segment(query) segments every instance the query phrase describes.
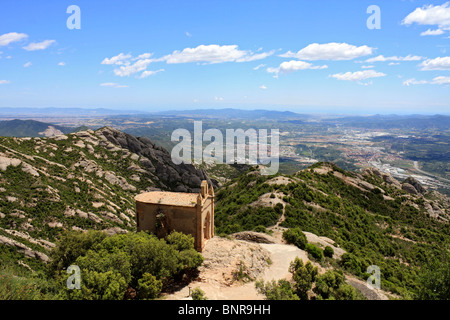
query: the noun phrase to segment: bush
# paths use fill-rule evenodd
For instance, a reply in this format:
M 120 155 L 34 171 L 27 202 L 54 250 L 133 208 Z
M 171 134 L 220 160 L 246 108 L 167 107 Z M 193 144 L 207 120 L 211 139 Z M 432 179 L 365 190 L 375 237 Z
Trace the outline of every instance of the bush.
M 189 270 L 196 268 L 203 262 L 203 256 L 193 249 L 193 237 L 174 232 L 169 235 L 166 241 L 144 232 L 108 236 L 97 233 L 88 233 L 84 234 L 70 233 L 62 237 L 62 241 L 58 243 L 51 255 L 54 260 L 49 264 L 56 269 L 55 275 L 60 287 L 66 298 L 92 300 L 105 299 L 109 300 L 123 299 L 126 289 L 137 289 L 137 299 L 153 299 L 157 297 L 166 285 L 170 284 L 174 279 L 179 277 Z M 73 264 L 79 266 L 81 270 L 82 290 L 67 290 L 66 281 L 69 276 L 62 267 Z
M 156 277 L 148 273 L 145 273 L 142 278 L 138 280 L 138 287 L 140 298 L 145 299 L 155 299 L 160 294 L 162 287 L 162 283 L 161 281 L 156 279 Z
M 321 261 L 323 258 L 323 250 L 320 249 L 320 248 L 313 244 L 308 243 L 305 248 L 308 253 L 315 259 L 319 261 Z
M 341 265 L 347 270 L 357 275 L 361 275 L 362 271 L 362 266 L 361 262 L 352 254 L 350 253 L 346 253 L 342 255 L 341 260 Z
M 295 245 L 301 249 L 304 250 L 307 244 L 307 239 L 300 228 L 293 228 L 287 230 L 283 232 L 283 239 L 288 243 L 294 244 Z
M 205 296 L 205 292 L 199 288 L 194 288 L 191 294 L 192 299 L 195 300 L 207 300 L 207 297 Z
M 267 231 L 266 227 L 262 225 L 259 225 L 257 226 L 253 229 L 255 232 L 267 233 Z
M 353 287 L 345 283 L 343 273 L 333 270 L 329 270 L 323 274 L 317 277 L 316 281 L 316 285 L 313 291 L 317 294 L 316 299 L 321 300 L 355 300 L 357 296 L 356 291 Z
M 255 287 L 259 293 L 265 295 L 267 300 L 299 300 L 299 297 L 295 294 L 294 290 L 291 285 L 287 280 L 282 279 L 277 281 L 273 280 L 270 282 L 265 283 L 261 280 L 255 282 Z
M 298 297 L 302 300 L 308 300 L 308 291 L 311 290 L 313 284 L 318 274 L 318 268 L 313 266 L 309 260 L 306 264 L 303 264 L 303 261 L 297 257 L 290 264 L 289 270 L 293 275 L 293 279 L 295 283 L 294 288 Z
M 334 254 L 334 251 L 332 247 L 328 246 L 326 246 L 323 252 L 324 256 L 327 257 L 332 258 Z

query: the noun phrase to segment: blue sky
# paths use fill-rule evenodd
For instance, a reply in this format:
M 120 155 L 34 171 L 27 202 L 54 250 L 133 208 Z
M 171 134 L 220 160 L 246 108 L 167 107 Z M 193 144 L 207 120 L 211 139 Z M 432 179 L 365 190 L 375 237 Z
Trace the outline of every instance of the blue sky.
M 369 1 L 301 0 L 152 1 L 54 1 L 2 0 L 0 4 L 0 107 L 69 107 L 155 110 L 232 107 L 250 109 L 258 108 L 288 110 L 299 112 L 366 113 L 450 113 L 450 2 L 440 1 L 374 0 Z M 66 12 L 70 4 L 80 7 L 81 29 L 68 30 L 66 21 L 72 15 Z M 367 22 L 371 14 L 366 11 L 371 4 L 380 8 L 380 29 L 368 29 Z

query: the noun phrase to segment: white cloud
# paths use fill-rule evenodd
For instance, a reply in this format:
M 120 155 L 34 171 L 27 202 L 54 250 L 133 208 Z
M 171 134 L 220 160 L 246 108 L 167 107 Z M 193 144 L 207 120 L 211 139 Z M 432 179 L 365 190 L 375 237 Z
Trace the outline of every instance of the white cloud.
M 23 47 L 24 50 L 31 51 L 44 50 L 46 49 L 51 45 L 57 41 L 54 40 L 44 40 L 44 41 L 36 43 L 31 43 L 28 45 Z
M 137 57 L 132 59 L 133 60 L 147 59 L 151 57 L 154 54 L 150 53 L 146 53 L 142 54 L 138 56 Z
M 275 51 L 273 49 L 272 51 L 260 53 L 258 54 L 254 54 L 250 52 L 245 56 L 242 58 L 236 60 L 236 62 L 248 62 L 257 60 L 261 60 L 266 58 L 274 54 Z
M 214 97 L 215 101 L 223 101 L 224 100 L 223 97 L 218 97 L 216 96 Z
M 366 62 L 370 63 L 377 62 L 396 61 L 418 61 L 424 59 L 424 58 L 420 56 L 410 55 L 402 57 L 400 56 L 394 56 L 386 57 L 382 55 L 379 55 L 379 56 L 372 58 L 367 59 Z
M 364 65 L 360 67 L 363 69 L 367 69 L 374 68 L 374 65 Z
M 435 25 L 439 27 L 439 29 L 450 29 L 450 2 L 447 2 L 441 5 L 426 5 L 421 8 L 417 8 L 406 17 L 401 23 L 405 25 L 410 25 L 416 23 L 422 25 Z
M 448 76 L 439 76 L 434 78 L 430 81 L 424 80 L 417 80 L 413 78 L 411 79 L 405 80 L 403 83 L 403 85 L 408 86 L 414 85 L 429 84 L 446 85 L 450 85 L 450 77 Z
M 266 66 L 266 64 L 259 64 L 259 65 L 253 68 L 253 70 L 257 70 L 261 68 Z
M 327 65 L 317 66 L 307 62 L 295 60 L 290 60 L 292 61 L 288 61 L 281 63 L 279 67 L 275 68 L 271 67 L 267 68 L 267 72 L 271 73 L 275 73 L 277 75 L 280 73 L 288 73 L 300 70 L 315 69 L 325 69 L 329 67 Z
M 0 46 L 6 46 L 10 44 L 10 43 L 17 42 L 28 37 L 28 35 L 23 33 L 20 33 L 12 32 L 6 34 L 0 35 Z
M 185 35 L 188 37 L 192 37 L 192 34 L 188 32 L 185 32 Z
M 429 59 L 424 61 L 419 65 L 422 67 L 421 71 L 436 70 L 450 70 L 450 56 L 446 56 L 448 57 L 440 57 L 433 59 Z
M 101 64 L 112 65 L 122 65 L 127 63 L 127 62 L 132 56 L 129 54 L 126 55 L 122 53 L 119 54 L 119 55 L 111 57 L 112 58 L 105 58 L 102 62 Z M 129 65 L 129 62 L 128 63 Z
M 347 81 L 360 81 L 372 78 L 383 77 L 387 75 L 381 72 L 377 72 L 373 70 L 365 70 L 363 71 L 349 72 L 345 73 L 341 73 L 330 75 L 332 77 L 338 80 Z
M 121 88 L 126 88 L 129 86 L 125 85 L 121 85 L 116 83 L 103 83 L 99 85 L 102 87 L 106 87 Z
M 428 29 L 428 30 L 421 33 L 420 35 L 423 36 L 434 36 L 443 34 L 445 32 L 441 29 L 438 29 L 434 30 Z
M 164 69 L 158 69 L 160 70 L 150 71 L 143 71 L 143 73 L 137 78 L 141 79 L 145 78 L 149 76 L 157 74 L 157 73 L 165 71 Z
M 267 90 L 267 86 L 263 85 L 262 84 L 259 88 L 263 90 Z
M 64 66 L 67 64 L 64 62 L 60 62 L 59 61 L 58 66 Z
M 26 62 L 28 63 L 25 63 L 23 67 L 25 67 L 26 68 L 31 66 L 33 64 L 30 62 Z
M 401 63 L 397 62 L 391 62 L 387 65 L 391 66 L 395 65 L 399 65 Z
M 345 43 L 339 43 L 334 42 L 330 43 L 322 44 L 314 43 L 309 45 L 296 53 L 289 51 L 279 57 L 294 58 L 305 60 L 351 60 L 360 57 L 369 55 L 373 53 L 373 48 L 369 47 L 365 45 L 359 47 Z
M 438 76 L 433 79 L 433 84 L 440 84 L 438 85 L 446 84 L 450 85 L 450 77 L 448 76 Z
M 121 77 L 129 76 L 134 74 L 145 70 L 152 61 L 151 59 L 141 59 L 143 60 L 138 60 L 133 64 L 129 65 L 129 64 L 121 66 L 120 67 L 120 68 L 114 70 L 114 74 Z
M 154 71 L 146 70 L 150 63 L 157 61 L 162 61 L 159 59 L 148 59 L 153 55 L 150 53 L 144 53 L 134 57 L 130 54 L 121 53 L 117 55 L 110 58 L 105 58 L 100 64 L 120 66 L 112 71 L 116 76 L 125 77 L 131 76 L 131 75 L 142 72 L 137 78 L 142 79 L 160 72 L 164 71 L 164 69 Z
M 229 62 L 245 62 L 263 59 L 273 54 L 273 51 L 264 53 L 254 54 L 251 51 L 239 50 L 237 45 L 200 45 L 195 48 L 186 48 L 181 51 L 176 50 L 172 53 L 161 58 L 160 60 L 165 60 L 168 64 L 189 63 L 196 62 L 200 63 L 211 64 Z
M 8 80 L 0 80 L 0 85 L 3 84 L 8 84 L 11 82 Z

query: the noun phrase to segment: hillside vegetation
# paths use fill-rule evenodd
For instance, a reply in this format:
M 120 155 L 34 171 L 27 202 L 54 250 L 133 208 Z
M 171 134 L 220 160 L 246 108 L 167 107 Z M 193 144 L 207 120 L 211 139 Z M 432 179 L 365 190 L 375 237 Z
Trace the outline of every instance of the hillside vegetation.
M 223 187 L 217 194 L 217 208 L 215 214 L 216 232 L 223 235 L 248 230 L 271 232 L 269 228 L 278 222 L 281 227 L 296 228 L 332 239 L 336 246 L 343 248 L 346 252 L 339 262 L 335 261 L 334 267 L 364 279 L 368 279 L 367 266 L 378 265 L 382 273 L 381 288 L 406 298 L 448 298 L 450 254 L 449 202 L 448 198 L 435 192 L 420 192 L 408 182 L 401 184 L 390 176 L 382 174 L 374 169 L 367 169 L 361 174 L 345 171 L 329 163 L 318 163 L 291 176 L 266 177 L 259 175 L 259 170 L 251 170 Z M 271 200 L 267 203 L 267 194 Z
M 53 263 L 52 254 L 61 244 L 60 240 L 67 231 L 80 232 L 91 230 L 102 230 L 105 236 L 117 236 L 135 231 L 135 204 L 134 197 L 141 192 L 160 189 L 170 191 L 198 192 L 202 180 L 206 179 L 213 184 L 202 170 L 195 169 L 192 165 L 175 166 L 171 161 L 169 152 L 145 138 L 137 138 L 114 129 L 105 127 L 95 131 L 90 130 L 47 138 L 20 138 L 0 137 L 0 291 L 13 294 L 10 298 L 21 298 L 14 295 L 15 288 L 29 298 L 35 296 L 33 290 L 28 295 L 26 289 L 28 285 L 33 288 L 39 279 L 55 280 L 56 273 L 49 277 L 40 277 L 41 272 L 47 271 L 49 264 Z M 169 274 L 156 279 L 159 280 L 180 273 L 178 269 Z M 76 235 L 72 245 L 77 246 Z M 102 257 L 104 251 L 95 251 Z M 62 263 L 60 271 L 67 266 Z M 79 257 L 74 255 L 72 263 Z M 136 283 L 125 282 L 136 287 Z M 47 281 L 44 287 L 52 281 Z

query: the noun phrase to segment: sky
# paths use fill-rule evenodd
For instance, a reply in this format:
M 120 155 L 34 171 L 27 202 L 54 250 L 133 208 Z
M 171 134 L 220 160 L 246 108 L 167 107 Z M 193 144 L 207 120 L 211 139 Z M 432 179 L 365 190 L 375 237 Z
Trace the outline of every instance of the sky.
M 0 107 L 69 107 L 156 111 L 184 109 L 225 108 L 289 110 L 300 113 L 415 114 L 450 114 L 450 2 L 409 0 L 237 0 L 130 1 L 0 0 Z

